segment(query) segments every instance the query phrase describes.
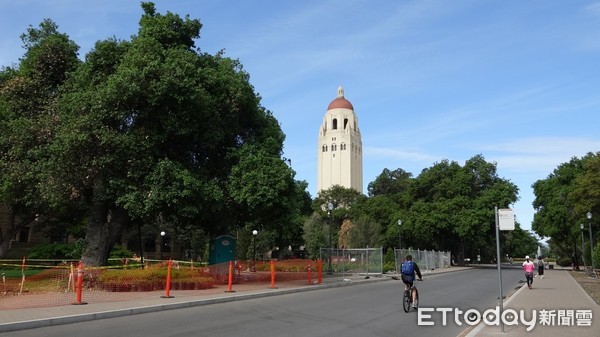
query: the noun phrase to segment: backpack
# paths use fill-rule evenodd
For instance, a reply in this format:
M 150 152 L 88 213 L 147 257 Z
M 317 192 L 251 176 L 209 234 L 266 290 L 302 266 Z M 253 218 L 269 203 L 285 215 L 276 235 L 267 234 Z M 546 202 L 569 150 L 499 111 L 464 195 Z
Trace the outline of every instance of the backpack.
M 403 263 L 402 264 L 401 269 L 401 273 L 404 275 L 414 276 L 414 266 L 412 261 L 407 261 Z

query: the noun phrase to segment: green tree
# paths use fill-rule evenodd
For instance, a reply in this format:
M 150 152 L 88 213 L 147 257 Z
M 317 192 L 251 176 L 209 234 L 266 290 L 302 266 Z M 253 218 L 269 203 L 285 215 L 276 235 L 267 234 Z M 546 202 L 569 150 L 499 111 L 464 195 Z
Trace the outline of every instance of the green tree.
M 539 244 L 534 235 L 522 229 L 518 223 L 515 224 L 515 229 L 511 231 L 501 231 L 501 250 L 504 256 L 508 255 L 508 256 L 524 258 L 527 255 L 535 256 Z M 495 257 L 496 253 L 495 244 L 493 248 L 491 256 Z M 489 251 L 487 256 L 490 256 Z
M 259 223 L 277 233 L 279 243 L 301 231 L 299 226 L 307 209 L 306 194 L 299 190 L 304 185 L 293 180 L 293 172 L 281 158 L 284 136 L 278 123 L 270 112 L 260 105 L 260 99 L 249 82 L 249 76 L 238 61 L 223 56 L 221 52 L 214 55 L 197 52 L 195 44 L 202 26 L 199 21 L 171 13 L 158 14 L 152 3 L 142 3 L 143 12 L 138 33 L 128 41 L 107 40 L 99 41 L 81 64 L 75 63 L 70 72 L 62 76 L 46 75 L 41 83 L 52 83 L 51 78 L 66 79 L 57 90 L 43 90 L 56 96 L 51 100 L 33 95 L 35 99 L 51 102 L 41 123 L 34 124 L 36 119 L 24 119 L 28 124 L 17 133 L 25 141 L 29 134 L 41 135 L 32 142 L 23 142 L 23 152 L 37 155 L 24 162 L 33 164 L 20 170 L 21 175 L 33 175 L 28 184 L 36 193 L 29 200 L 42 202 L 55 210 L 76 206 L 85 217 L 85 247 L 82 258 L 87 265 L 104 264 L 114 243 L 132 223 L 153 223 L 155 236 L 161 229 L 179 238 L 189 235 L 191 239 L 181 241 L 189 248 L 200 245 L 209 237 L 243 228 L 245 223 Z M 3 76 L 3 122 L 18 123 L 12 114 L 30 107 L 28 100 L 12 97 L 23 90 L 8 90 L 7 84 L 29 83 L 12 77 L 14 72 L 4 71 Z M 45 34 L 30 34 L 29 44 L 36 46 L 36 38 Z M 33 68 L 29 62 L 25 64 L 15 74 Z M 15 187 L 5 186 L 5 191 L 16 191 Z
M 575 249 L 580 235 L 579 223 L 586 223 L 585 215 L 587 207 L 593 208 L 593 199 L 587 200 L 588 193 L 582 188 L 588 178 L 584 178 L 586 169 L 584 164 L 589 160 L 590 156 L 582 158 L 572 158 L 569 162 L 559 165 L 546 179 L 538 180 L 532 185 L 535 196 L 533 206 L 536 210 L 532 224 L 532 228 L 538 235 L 549 238 L 555 251 L 561 255 L 569 257 L 574 254 L 580 256 L 580 252 Z
M 380 231 L 377 235 L 379 236 L 383 236 L 383 241 L 379 243 L 385 247 L 398 247 L 398 237 L 400 228 L 397 224 L 398 219 L 402 219 L 403 217 L 399 211 L 400 210 L 404 209 L 394 201 L 393 196 L 389 197 L 388 195 L 380 195 L 378 196 L 373 196 L 366 199 L 362 199 L 355 204 L 353 208 L 349 210 L 349 217 L 354 220 L 366 216 L 377 225 Z
M 328 224 L 322 214 L 315 212 L 305 221 L 303 228 L 303 239 L 306 245 L 305 246 L 309 258 L 315 259 L 320 257 L 320 248 L 328 247 Z
M 511 182 L 497 176 L 496 163 L 488 163 L 480 154 L 466 161 L 462 168 L 458 163 L 445 160 L 422 172 L 415 180 L 411 186 L 413 199 L 413 203 L 408 211 L 405 228 L 409 231 L 411 243 L 423 247 L 428 247 L 438 250 L 450 250 L 455 252 L 459 261 L 466 255 L 476 255 L 479 250 L 490 243 L 494 227 L 494 205 L 504 209 L 517 200 L 518 188 Z
M 233 167 L 229 179 L 228 194 L 235 203 L 233 209 L 237 210 L 239 220 L 250 219 L 260 224 L 260 231 L 271 231 L 275 233 L 273 246 L 279 247 L 279 254 L 286 252 L 289 245 L 300 246 L 301 243 L 296 239 L 301 236 L 302 220 L 309 210 L 308 204 L 309 196 L 305 193 L 306 183 L 296 182 L 293 178 L 295 174 L 291 168 L 280 158 L 281 152 L 282 137 L 275 142 L 270 142 L 278 146 L 245 146 L 240 149 L 238 157 L 238 164 Z M 278 258 L 283 258 L 281 254 Z
M 597 251 L 600 226 L 598 225 L 600 216 L 600 152 L 588 153 L 583 159 L 583 172 L 575 178 L 573 189 L 569 197 L 572 201 L 574 206 L 574 211 L 581 223 L 592 227 L 591 231 L 593 237 L 594 251 Z M 592 214 L 592 219 L 587 219 L 587 212 Z M 592 259 L 596 265 L 600 260 Z
M 343 187 L 339 185 L 335 185 L 326 190 L 320 191 L 319 195 L 312 201 L 312 215 L 304 221 L 304 241 L 311 257 L 317 257 L 315 255 L 320 247 L 329 247 L 329 228 L 331 225 L 331 238 L 332 246 L 335 246 L 338 241 L 340 229 L 343 221 L 349 218 L 351 210 L 357 205 L 365 202 L 366 198 L 363 194 L 353 189 Z M 326 206 L 330 203 L 334 206 L 330 217 Z M 321 235 L 325 235 L 324 241 Z M 325 230 L 324 234 L 320 231 Z
M 595 269 L 600 269 L 600 245 L 596 244 L 594 247 L 593 255 L 593 259 L 594 265 L 593 265 Z
M 396 196 L 400 196 L 404 194 L 408 191 L 410 185 L 412 174 L 405 171 L 399 168 L 393 171 L 386 168 L 374 181 L 368 184 L 368 193 L 369 197 L 380 196 L 384 195 L 389 197 Z
M 25 34 L 21 35 L 25 54 L 20 60 L 17 68 L 4 68 L 0 73 L 0 124 L 2 131 L 0 138 L 0 200 L 9 210 L 9 229 L 7 233 L 0 232 L 0 258 L 6 253 L 9 241 L 22 227 L 34 225 L 41 227 L 48 223 L 61 223 L 66 217 L 72 221 L 77 217 L 76 205 L 69 204 L 51 211 L 48 204 L 43 201 L 42 188 L 50 176 L 46 175 L 46 167 L 42 164 L 52 159 L 46 147 L 54 140 L 54 128 L 59 120 L 56 103 L 62 86 L 69 72 L 75 69 L 79 63 L 77 56 L 78 47 L 67 35 L 59 32 L 57 25 L 50 20 L 45 20 L 36 28 L 30 26 Z
M 383 239 L 381 225 L 368 216 L 364 215 L 354 220 L 349 232 L 348 238 L 349 248 L 382 247 Z

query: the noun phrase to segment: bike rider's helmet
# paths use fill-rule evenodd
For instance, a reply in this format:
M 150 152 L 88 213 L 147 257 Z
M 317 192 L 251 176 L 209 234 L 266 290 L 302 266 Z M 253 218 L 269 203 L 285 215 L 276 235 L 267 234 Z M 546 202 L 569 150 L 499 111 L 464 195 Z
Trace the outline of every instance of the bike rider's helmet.
M 528 262 L 530 258 L 530 257 L 528 255 L 525 257 Z

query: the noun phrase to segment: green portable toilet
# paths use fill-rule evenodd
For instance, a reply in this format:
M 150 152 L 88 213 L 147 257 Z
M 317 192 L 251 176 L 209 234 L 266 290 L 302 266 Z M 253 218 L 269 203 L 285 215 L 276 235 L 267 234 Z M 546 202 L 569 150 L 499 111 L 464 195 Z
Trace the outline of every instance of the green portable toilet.
M 209 263 L 210 265 L 227 262 L 235 260 L 236 256 L 236 239 L 229 235 L 222 235 L 217 237 L 210 242 L 209 258 Z

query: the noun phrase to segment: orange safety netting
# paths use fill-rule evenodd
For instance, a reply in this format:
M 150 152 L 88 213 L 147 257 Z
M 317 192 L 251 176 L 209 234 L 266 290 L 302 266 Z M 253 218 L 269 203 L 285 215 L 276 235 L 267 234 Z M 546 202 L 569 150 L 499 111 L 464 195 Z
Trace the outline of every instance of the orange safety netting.
M 43 307 L 77 304 L 79 299 L 87 303 L 128 300 L 153 296 L 166 290 L 169 261 L 147 260 L 142 264 L 139 260 L 128 259 L 110 262 L 115 265 L 108 267 L 87 267 L 82 265 L 81 274 L 79 274 L 77 261 L 24 260 L 20 263 L 8 264 L 0 263 L 2 278 L 0 286 L 0 310 L 24 308 Z M 207 266 L 190 261 L 171 261 L 169 291 L 197 292 L 199 296 L 208 290 L 228 284 L 231 280 L 233 284 L 266 284 L 270 283 L 307 280 L 311 276 L 316 279 L 316 262 L 308 260 L 285 260 L 287 261 L 265 262 L 239 261 L 232 262 L 232 274 L 229 278 L 230 263 L 224 263 Z M 81 293 L 78 287 L 79 275 L 81 276 Z M 2 259 L 0 262 L 11 262 Z

